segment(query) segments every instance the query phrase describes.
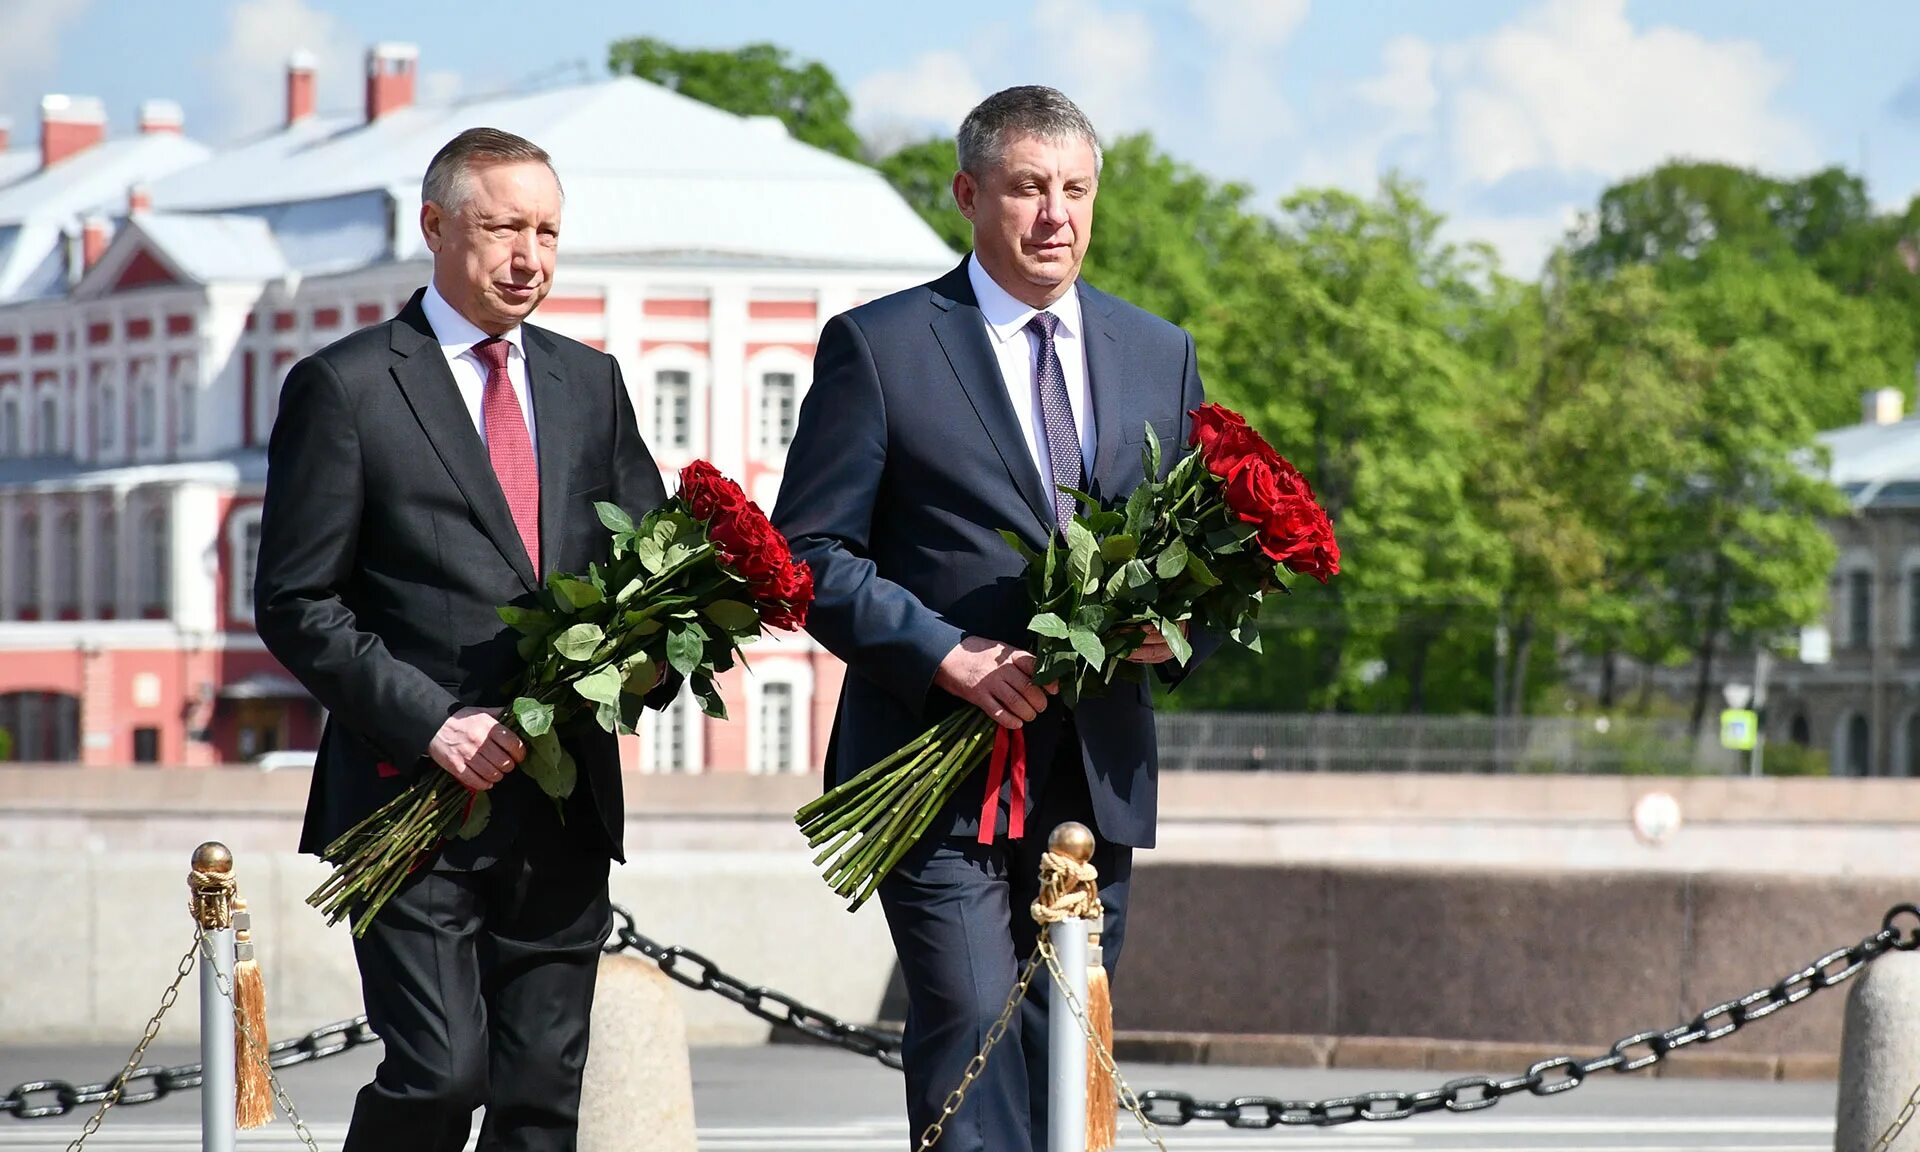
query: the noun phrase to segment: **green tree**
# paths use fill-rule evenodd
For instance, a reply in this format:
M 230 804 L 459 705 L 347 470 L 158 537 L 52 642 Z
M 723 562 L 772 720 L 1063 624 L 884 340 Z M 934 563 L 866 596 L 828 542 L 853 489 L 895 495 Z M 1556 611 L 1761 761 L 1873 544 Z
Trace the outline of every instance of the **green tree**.
M 849 159 L 861 158 L 861 141 L 851 125 L 851 102 L 832 72 L 817 61 L 794 61 L 786 50 L 763 42 L 729 50 L 680 48 L 648 36 L 618 40 L 609 47 L 609 68 L 616 75 L 634 75 L 738 115 L 767 115 L 779 117 L 794 138 Z
M 935 137 L 903 147 L 879 161 L 877 167 L 906 202 L 919 214 L 950 248 L 964 252 L 972 248 L 971 224 L 959 211 L 952 196 L 952 184 L 957 164 L 955 144 L 952 139 Z

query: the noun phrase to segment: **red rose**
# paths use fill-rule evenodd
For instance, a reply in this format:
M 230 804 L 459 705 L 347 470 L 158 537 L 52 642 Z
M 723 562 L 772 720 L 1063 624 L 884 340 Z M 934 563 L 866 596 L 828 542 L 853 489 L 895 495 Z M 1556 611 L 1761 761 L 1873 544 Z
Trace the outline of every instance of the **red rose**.
M 708 528 L 718 551 L 729 566 L 752 583 L 774 571 L 777 558 L 772 549 L 778 544 L 784 543 L 762 514 L 750 504 L 739 515 L 717 517 Z
M 1199 448 L 1205 456 L 1210 456 L 1216 442 L 1229 428 L 1247 428 L 1245 418 L 1235 411 L 1216 404 L 1207 403 L 1189 413 L 1191 424 L 1190 446 Z
M 1266 524 L 1273 518 L 1280 505 L 1281 489 L 1273 468 L 1258 455 L 1248 455 L 1239 459 L 1224 480 L 1223 496 L 1228 506 L 1243 523 Z
M 804 563 L 790 563 L 776 575 L 763 600 L 762 620 L 768 627 L 786 630 L 796 630 L 804 625 L 814 592 L 810 568 Z
M 749 502 L 738 485 L 705 460 L 696 460 L 682 469 L 680 476 L 680 495 L 693 518 L 710 523 L 717 518 L 729 518 L 739 513 Z

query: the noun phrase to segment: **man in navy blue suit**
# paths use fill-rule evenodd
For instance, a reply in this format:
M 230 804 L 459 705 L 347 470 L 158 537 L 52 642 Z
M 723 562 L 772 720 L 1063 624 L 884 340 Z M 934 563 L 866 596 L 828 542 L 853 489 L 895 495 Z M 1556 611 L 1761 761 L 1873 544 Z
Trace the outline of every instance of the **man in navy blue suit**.
M 1169 467 L 1186 443 L 1186 414 L 1203 403 L 1192 338 L 1179 328 L 1077 280 L 1090 235 L 1102 158 L 1094 128 L 1070 99 L 1047 87 L 1017 87 L 989 96 L 961 124 L 953 198 L 973 227 L 974 253 L 938 281 L 870 302 L 827 323 L 773 519 L 816 575 L 810 632 L 849 666 L 828 755 L 827 783 L 843 782 L 958 707 L 979 707 L 1007 729 L 1025 729 L 1028 763 L 1026 836 L 1009 840 L 1006 805 L 1017 801 L 1011 782 L 989 797 L 980 770 L 879 889 L 909 994 L 904 1054 L 909 1114 L 916 1138 L 935 1118 L 1002 1008 L 1037 932 L 1028 912 L 1048 831 L 1068 819 L 1095 830 L 1109 970 L 1122 953 L 1132 850 L 1154 844 L 1157 742 L 1148 687 L 1125 682 L 1068 710 L 1033 683 L 1022 560 L 998 533 L 1010 529 L 1039 550 L 1075 510 L 1066 486 L 1117 504 L 1142 482 L 1145 436 L 1157 436 Z M 1045 988 L 1040 984 L 941 1140 L 948 1152 L 1025 1152 L 1046 1140 Z M 1154 634 L 1132 659 L 1152 665 L 1172 659 L 1164 639 Z

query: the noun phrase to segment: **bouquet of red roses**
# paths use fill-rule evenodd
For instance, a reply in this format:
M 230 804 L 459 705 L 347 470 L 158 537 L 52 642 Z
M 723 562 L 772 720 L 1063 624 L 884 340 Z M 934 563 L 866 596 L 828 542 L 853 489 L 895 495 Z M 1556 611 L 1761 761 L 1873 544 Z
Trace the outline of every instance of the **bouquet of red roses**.
M 498 608 L 501 619 L 521 635 L 518 654 L 528 663 L 501 721 L 529 746 L 522 768 L 557 805 L 574 790 L 578 771 L 558 732 L 588 710 L 605 731 L 631 734 L 656 682 L 688 683 L 708 716 L 726 717 L 713 677 L 731 667 L 741 644 L 768 629 L 795 630 L 803 626 L 814 591 L 809 567 L 793 559 L 786 540 L 734 482 L 703 460 L 682 469 L 678 495 L 637 523 L 616 504 L 596 503 L 596 513 L 612 534 L 610 561 L 578 574 L 552 574 L 533 605 Z M 470 790 L 436 768 L 425 771 L 405 791 L 331 843 L 323 855 L 336 869 L 307 900 L 334 921 L 364 909 L 357 935 L 411 873 L 451 836 L 476 836 L 489 819 L 490 793 Z
M 1159 440 L 1149 426 L 1144 460 L 1147 480 L 1120 509 L 1102 509 L 1087 495 L 1072 493 L 1086 509 L 1039 554 L 1009 531 L 1002 534 L 1024 558 L 1035 612 L 1028 624 L 1038 685 L 1055 685 L 1067 706 L 1119 679 L 1139 680 L 1145 668 L 1125 659 L 1145 643 L 1147 624 L 1157 629 L 1182 665 L 1193 657 L 1186 628 L 1204 629 L 1260 651 L 1257 616 L 1267 594 L 1287 591 L 1284 576 L 1291 571 L 1325 582 L 1339 571 L 1339 553 L 1331 525 L 1306 479 L 1235 412 L 1211 403 L 1192 412 L 1192 451 L 1161 480 Z M 913 742 L 798 810 L 795 819 L 819 853 L 829 884 L 856 909 L 929 826 L 963 780 L 982 762 L 990 762 L 981 838 L 991 840 L 1002 774 L 1024 758 L 1021 734 L 1000 727 L 979 710 L 963 708 L 930 728 Z M 1021 835 L 1024 803 L 1016 770 L 1011 832 Z

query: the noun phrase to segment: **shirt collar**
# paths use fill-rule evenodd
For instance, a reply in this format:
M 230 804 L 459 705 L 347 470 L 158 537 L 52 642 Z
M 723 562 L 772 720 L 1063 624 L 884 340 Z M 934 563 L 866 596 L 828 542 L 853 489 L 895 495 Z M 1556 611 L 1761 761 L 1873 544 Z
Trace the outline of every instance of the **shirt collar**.
M 489 338 L 488 334 L 479 328 L 456 310 L 439 292 L 436 285 L 429 281 L 422 304 L 427 320 L 446 356 L 456 358 L 471 351 L 474 345 Z M 523 326 L 517 325 L 499 337 L 524 359 Z
M 998 284 L 982 267 L 975 256 L 968 255 L 968 275 L 979 307 L 995 340 L 1003 343 L 1018 336 L 1038 310 L 1019 301 Z M 1081 326 L 1081 312 L 1076 285 L 1045 309 L 1061 321 L 1056 334 L 1078 339 Z

